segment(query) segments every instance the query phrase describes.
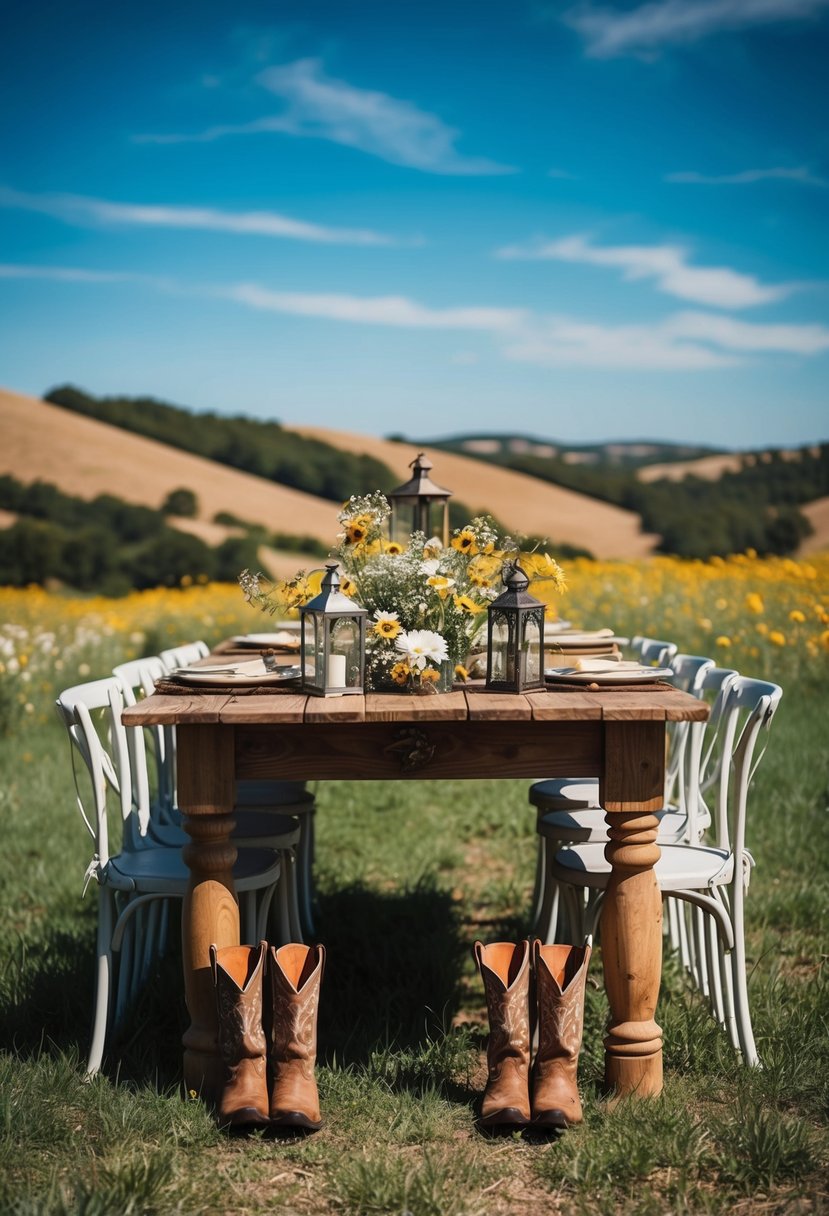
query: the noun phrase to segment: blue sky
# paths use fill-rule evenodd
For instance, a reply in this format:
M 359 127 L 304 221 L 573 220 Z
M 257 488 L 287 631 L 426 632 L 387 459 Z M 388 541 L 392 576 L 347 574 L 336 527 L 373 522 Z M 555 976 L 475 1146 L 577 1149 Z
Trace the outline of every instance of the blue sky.
M 96 393 L 148 394 L 190 406 L 380 434 L 435 436 L 466 430 L 522 431 L 569 441 L 656 438 L 744 447 L 826 440 L 829 355 L 829 142 L 825 64 L 829 61 L 829 0 L 562 0 L 363 2 L 123 2 L 35 3 L 7 12 L 0 54 L 3 123 L 0 135 L 0 383 L 35 395 L 68 380 Z

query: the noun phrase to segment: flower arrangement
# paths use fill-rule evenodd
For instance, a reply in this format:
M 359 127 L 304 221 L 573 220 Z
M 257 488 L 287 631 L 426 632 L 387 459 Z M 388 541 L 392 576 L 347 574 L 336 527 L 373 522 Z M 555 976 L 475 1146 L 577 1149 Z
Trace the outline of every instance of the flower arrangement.
M 371 687 L 396 686 L 418 690 L 437 689 L 446 676 L 467 679 L 466 660 L 487 625 L 487 606 L 502 590 L 502 577 L 519 560 L 528 576 L 556 592 L 564 588 L 563 571 L 547 553 L 522 553 L 518 542 L 509 537 L 499 537 L 491 518 L 479 515 L 454 533 L 447 547 L 437 538 L 414 532 L 405 545 L 389 540 L 385 530 L 391 507 L 383 494 L 376 492 L 350 498 L 337 517 L 341 526 L 332 552 L 341 566 L 340 590 L 367 610 L 367 679 Z M 247 598 L 269 612 L 297 609 L 319 590 L 319 576 L 301 571 L 291 580 L 263 590 L 261 577 L 244 570 L 239 580 Z

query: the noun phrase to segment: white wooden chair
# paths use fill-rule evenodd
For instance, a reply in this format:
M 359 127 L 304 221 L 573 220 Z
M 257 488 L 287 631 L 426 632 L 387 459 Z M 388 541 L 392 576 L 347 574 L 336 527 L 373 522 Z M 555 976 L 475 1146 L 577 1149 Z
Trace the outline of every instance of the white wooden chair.
M 766 747 L 754 756 L 761 733 L 767 732 L 783 693 L 779 685 L 737 675 L 724 684 L 722 708 L 716 729 L 722 758 L 714 765 L 715 779 L 699 782 L 699 773 L 705 769 L 703 752 L 713 744 L 705 723 L 693 723 L 687 755 L 689 838 L 696 838 L 695 818 L 707 799 L 711 801 L 711 843 L 663 844 L 654 871 L 662 895 L 688 903 L 699 918 L 698 944 L 700 969 L 706 972 L 709 1002 L 715 1017 L 725 1025 L 733 1045 L 751 1067 L 759 1063 L 751 1024 L 747 984 L 744 927 L 744 902 L 754 861 L 746 847 L 746 818 L 750 785 Z M 601 842 L 570 845 L 558 851 L 550 864 L 550 872 L 566 894 L 569 917 L 580 933 L 595 931 L 611 870 Z
M 182 644 L 178 646 L 161 651 L 159 657 L 168 672 L 178 667 L 185 667 L 201 658 L 205 657 L 211 652 L 207 642 L 199 639 L 191 643 Z
M 269 931 L 269 940 L 275 945 L 303 941 L 303 932 L 313 933 L 310 905 L 312 826 L 315 801 L 302 782 L 242 782 L 237 784 L 232 841 L 239 848 L 270 848 L 280 853 L 283 864 L 282 877 Z M 175 779 L 175 727 L 162 725 L 146 728 L 153 788 L 149 831 L 158 842 L 178 847 L 187 843 L 176 798 Z M 122 663 L 112 673 L 120 680 L 126 704 L 152 693 L 156 681 L 169 672 L 162 658 L 158 656 Z M 195 661 L 193 649 L 189 662 Z M 194 643 L 200 651 L 203 643 Z
M 98 913 L 93 1030 L 86 1072 L 90 1076 L 100 1069 L 110 1020 L 116 1026 L 147 975 L 147 933 L 152 939 L 157 921 L 144 923 L 144 911 L 157 916 L 161 902 L 184 896 L 190 877 L 179 850 L 151 843 L 147 835 L 150 819 L 149 792 L 144 763 L 144 739 L 141 730 L 129 731 L 121 722 L 124 701 L 119 681 L 111 677 L 64 690 L 55 705 L 69 737 L 77 807 L 93 843 L 94 853 L 86 871 L 84 891 L 93 877 L 98 885 Z M 280 860 L 272 850 L 241 850 L 234 868 L 234 881 L 240 898 L 243 940 L 252 944 L 260 939 L 280 876 Z M 120 959 L 115 1007 L 111 1012 L 115 955 Z
M 559 908 L 555 883 L 549 880 L 548 859 L 563 843 L 607 841 L 607 827 L 603 811 L 599 803 L 599 783 L 597 778 L 561 778 L 536 782 L 529 789 L 529 801 L 536 809 L 536 830 L 539 837 L 533 905 L 533 930 L 549 945 L 556 937 Z M 688 736 L 688 723 L 676 723 L 669 728 L 664 807 L 661 813 L 660 840 L 674 842 L 683 838 L 685 831 L 683 760 Z M 713 660 L 704 656 L 674 655 L 670 661 L 674 685 L 697 696 L 703 695 L 703 678 L 714 666 Z

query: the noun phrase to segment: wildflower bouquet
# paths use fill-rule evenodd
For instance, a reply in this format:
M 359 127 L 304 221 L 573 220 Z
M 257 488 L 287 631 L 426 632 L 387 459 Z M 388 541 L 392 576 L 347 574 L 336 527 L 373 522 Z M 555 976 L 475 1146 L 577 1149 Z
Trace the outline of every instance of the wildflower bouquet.
M 341 530 L 332 551 L 341 566 L 340 590 L 367 610 L 367 682 L 370 687 L 396 686 L 425 690 L 449 686 L 453 677 L 466 679 L 465 661 L 486 627 L 488 605 L 501 591 L 503 577 L 518 559 L 531 579 L 544 579 L 557 591 L 565 585 L 561 568 L 546 554 L 522 554 L 516 540 L 499 536 L 490 517 L 478 516 L 455 532 L 448 546 L 419 532 L 412 533 L 405 545 L 388 539 L 385 528 L 391 510 L 384 495 L 378 492 L 350 498 L 338 515 Z M 316 593 L 318 580 L 302 571 L 293 579 L 266 592 L 247 570 L 239 577 L 247 597 L 269 611 L 297 608 Z

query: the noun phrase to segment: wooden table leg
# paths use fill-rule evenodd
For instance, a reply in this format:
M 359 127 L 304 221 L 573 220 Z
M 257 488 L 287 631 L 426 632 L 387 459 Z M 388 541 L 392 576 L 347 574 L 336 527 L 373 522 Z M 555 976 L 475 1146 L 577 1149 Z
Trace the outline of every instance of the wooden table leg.
M 653 812 L 664 804 L 665 722 L 631 721 L 606 723 L 603 797 L 610 838 L 604 853 L 612 868 L 602 913 L 601 936 L 605 983 L 610 1006 L 610 1020 L 605 1041 L 605 1085 L 619 1096 L 635 1093 L 639 1096 L 657 1095 L 662 1089 L 662 1034 L 655 1017 L 661 974 L 662 946 L 662 903 L 653 868 L 661 853 L 655 842 L 659 823 Z
M 230 842 L 234 793 L 234 741 L 232 729 L 215 725 L 181 725 L 177 726 L 177 764 L 178 798 L 184 817 L 184 828 L 192 840 L 183 848 L 183 857 L 191 873 L 184 904 L 182 919 L 182 945 L 185 998 L 191 1022 L 183 1037 L 184 1055 L 183 1066 L 185 1091 L 198 1093 L 208 1104 L 215 1104 L 220 1095 L 223 1077 L 217 1042 L 217 1016 L 208 953 L 211 942 L 221 948 L 240 944 L 239 910 L 233 883 L 233 866 L 238 852 Z

